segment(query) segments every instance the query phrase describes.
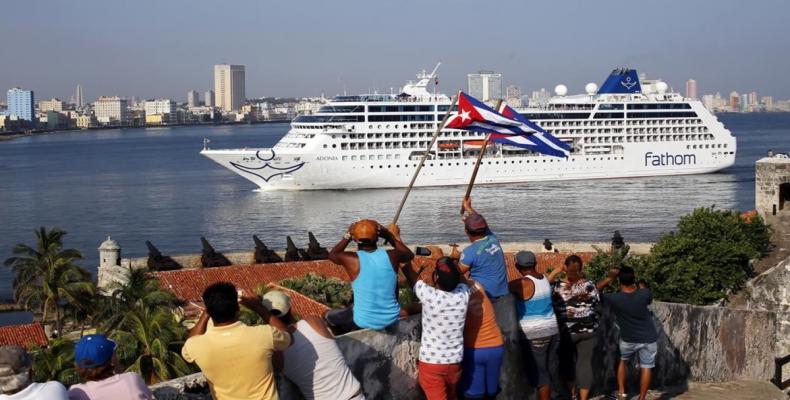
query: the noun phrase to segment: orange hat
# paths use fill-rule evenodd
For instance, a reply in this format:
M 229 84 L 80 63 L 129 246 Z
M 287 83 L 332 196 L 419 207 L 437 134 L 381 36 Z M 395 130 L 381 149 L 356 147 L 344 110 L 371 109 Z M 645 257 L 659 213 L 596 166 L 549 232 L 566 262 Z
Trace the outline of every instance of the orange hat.
M 354 223 L 351 229 L 351 234 L 354 240 L 359 241 L 376 241 L 378 238 L 378 228 L 379 224 L 374 220 L 369 219 L 365 219 Z

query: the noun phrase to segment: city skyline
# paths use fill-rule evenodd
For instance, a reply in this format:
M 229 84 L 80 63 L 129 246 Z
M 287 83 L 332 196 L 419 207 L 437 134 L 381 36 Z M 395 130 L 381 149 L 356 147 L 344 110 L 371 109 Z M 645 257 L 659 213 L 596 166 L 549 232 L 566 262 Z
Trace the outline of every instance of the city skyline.
M 280 3 L 273 6 L 245 0 L 233 8 L 218 9 L 209 2 L 197 1 L 184 5 L 146 1 L 130 4 L 110 4 L 89 0 L 80 3 L 16 2 L 5 8 L 0 34 L 20 39 L 5 43 L 7 54 L 19 54 L 19 61 L 6 64 L 0 78 L 0 87 L 20 86 L 37 92 L 40 98 L 70 98 L 77 83 L 82 83 L 86 102 L 103 95 L 148 98 L 173 98 L 184 102 L 187 89 L 203 92 L 212 88 L 212 66 L 225 62 L 247 66 L 247 97 L 295 97 L 365 92 L 376 89 L 383 93 L 401 86 L 419 70 L 443 62 L 439 71 L 441 91 L 451 92 L 466 86 L 466 74 L 485 68 L 503 74 L 503 84 L 531 88 L 551 88 L 560 83 L 567 85 L 570 93 L 581 93 L 586 82 L 600 83 L 614 67 L 629 66 L 666 81 L 680 92 L 690 76 L 700 82 L 699 93 L 753 90 L 780 98 L 790 98 L 790 84 L 783 74 L 790 66 L 789 57 L 777 52 L 790 30 L 784 23 L 790 4 L 774 1 L 753 5 L 733 1 L 684 4 L 682 14 L 672 7 L 616 1 L 599 4 L 509 3 L 493 8 L 489 17 L 496 21 L 493 29 L 476 29 L 453 21 L 468 21 L 476 16 L 470 1 L 376 5 L 354 0 L 343 5 L 316 3 L 309 6 Z M 612 10 L 621 10 L 616 16 L 645 15 L 659 23 L 642 25 L 638 34 L 626 34 L 628 24 L 586 22 L 612 19 Z M 197 37 L 179 34 L 183 27 L 218 22 L 222 28 Z M 24 18 L 46 3 L 50 12 L 34 20 Z M 728 22 L 751 27 L 746 30 L 727 30 Z M 51 73 L 52 59 L 59 59 L 58 73 Z M 25 29 L 37 31 L 38 35 L 15 35 Z M 522 23 L 531 14 L 549 15 Z M 352 24 L 342 23 L 349 14 L 356 22 Z M 109 29 L 115 32 L 111 39 L 101 33 Z M 305 23 L 294 29 L 294 18 Z M 145 11 L 156 5 L 155 15 Z M 120 14 L 128 16 L 120 21 L 115 16 Z

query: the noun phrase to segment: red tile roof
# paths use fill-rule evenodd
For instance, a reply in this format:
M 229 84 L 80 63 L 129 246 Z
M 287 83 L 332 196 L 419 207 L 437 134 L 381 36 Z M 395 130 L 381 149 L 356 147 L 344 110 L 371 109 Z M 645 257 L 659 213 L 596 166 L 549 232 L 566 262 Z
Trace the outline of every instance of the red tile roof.
M 201 296 L 204 289 L 211 284 L 222 281 L 233 283 L 238 288 L 253 292 L 258 286 L 276 284 L 284 279 L 303 276 L 311 272 L 324 276 L 337 278 L 346 281 L 350 280 L 344 269 L 328 260 L 320 261 L 287 262 L 271 264 L 238 265 L 225 267 L 189 269 L 156 272 L 152 273 L 160 280 L 161 287 L 170 291 L 178 298 L 185 301 L 202 302 Z M 542 272 L 559 267 L 570 253 L 537 253 L 538 271 Z M 413 263 L 415 270 L 425 266 L 420 278 L 426 280 L 431 278 L 437 255 L 427 257 L 416 257 Z M 321 314 L 325 308 L 317 307 L 323 305 L 299 294 L 299 315 Z M 514 253 L 506 253 L 509 281 L 520 276 L 514 265 Z M 576 253 L 586 264 L 596 255 L 595 251 Z M 296 293 L 286 288 L 289 293 Z
M 13 325 L 0 327 L 0 345 L 15 345 L 23 347 L 28 347 L 35 344 L 36 345 L 45 346 L 49 343 L 43 327 L 40 322 L 34 322 L 29 324 Z
M 232 283 L 238 288 L 253 292 L 258 286 L 281 281 L 287 278 L 303 276 L 309 272 L 329 277 L 334 277 L 342 280 L 349 281 L 349 277 L 343 268 L 327 260 L 316 261 L 290 262 L 267 264 L 238 265 L 223 267 L 174 270 L 176 271 L 161 271 L 152 273 L 160 280 L 160 286 L 172 292 L 177 298 L 187 301 L 201 301 L 201 295 L 205 288 L 214 283 L 223 281 Z
M 325 305 L 295 291 L 273 283 L 269 283 L 266 287 L 271 290 L 277 290 L 286 293 L 291 299 L 291 310 L 294 315 L 302 318 L 306 316 L 313 315 L 322 316 L 324 312 L 325 312 L 331 309 Z

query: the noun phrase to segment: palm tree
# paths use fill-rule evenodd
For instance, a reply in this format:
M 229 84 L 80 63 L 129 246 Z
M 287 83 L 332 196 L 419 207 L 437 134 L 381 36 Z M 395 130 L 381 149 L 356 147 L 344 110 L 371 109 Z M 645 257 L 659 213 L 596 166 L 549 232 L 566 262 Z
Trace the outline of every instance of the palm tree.
M 34 360 L 33 365 L 34 380 L 37 382 L 43 382 L 55 380 L 61 382 L 67 387 L 74 383 L 78 383 L 79 378 L 74 367 L 74 343 L 63 338 L 59 338 L 49 342 L 48 347 L 43 347 L 35 346 L 30 350 Z
M 180 357 L 180 350 L 187 331 L 177 320 L 173 311 L 177 305 L 175 297 L 170 293 L 161 289 L 158 279 L 144 269 L 129 269 L 123 281 L 113 284 L 110 295 L 99 300 L 100 304 L 95 319 L 100 322 L 101 331 L 106 332 L 118 343 L 117 355 L 120 363 L 127 371 L 139 373 L 147 383 L 151 384 L 174 378 L 192 372 L 192 368 Z
M 102 299 L 99 308 L 97 320 L 102 322 L 103 331 L 111 331 L 115 329 L 127 313 L 135 310 L 161 307 L 171 309 L 176 308 L 176 299 L 171 293 L 161 289 L 158 279 L 150 274 L 147 269 L 130 269 L 126 275 L 126 279 L 122 282 L 115 282 L 110 286 L 111 294 Z
M 35 247 L 22 244 L 17 244 L 12 251 L 15 256 L 7 259 L 4 264 L 13 269 L 16 275 L 13 283 L 14 295 L 17 303 L 42 315 L 42 321 L 46 323 L 53 313 L 58 336 L 62 334 L 63 312 L 64 305 L 69 304 L 77 308 L 81 307 L 80 298 L 86 295 L 92 295 L 96 292 L 89 273 L 73 262 L 83 257 L 77 249 L 63 249 L 62 239 L 66 232 L 56 227 L 49 231 L 42 227 L 35 231 L 36 239 Z
M 118 343 L 117 356 L 122 365 L 128 365 L 126 371 L 139 373 L 147 384 L 153 384 L 188 374 L 193 370 L 180 356 L 180 348 L 183 344 L 183 339 L 186 335 L 186 329 L 176 322 L 172 311 L 164 307 L 147 307 L 138 305 L 124 315 L 117 328 L 109 335 Z

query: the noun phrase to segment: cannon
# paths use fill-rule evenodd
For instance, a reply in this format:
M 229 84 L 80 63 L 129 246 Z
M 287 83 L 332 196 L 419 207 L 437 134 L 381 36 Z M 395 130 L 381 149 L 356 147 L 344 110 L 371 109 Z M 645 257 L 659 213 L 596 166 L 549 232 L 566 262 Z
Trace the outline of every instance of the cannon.
M 147 268 L 151 271 L 158 271 L 177 270 L 183 267 L 169 256 L 164 256 L 150 241 L 146 241 L 145 243 L 148 249 Z
M 286 236 L 287 242 L 285 260 L 286 262 L 297 261 L 303 261 L 301 254 L 306 252 L 296 247 L 296 246 L 290 236 Z
M 308 245 L 307 254 L 310 260 L 323 260 L 328 259 L 329 251 L 324 247 L 322 247 L 315 237 L 312 232 L 308 232 L 309 243 Z
M 269 249 L 256 235 L 253 235 L 253 239 L 255 243 L 255 251 L 254 255 L 255 263 L 277 263 L 283 261 L 281 257 L 273 250 Z
M 216 251 L 206 239 L 206 238 L 201 236 L 202 250 L 201 260 L 202 266 L 207 268 L 227 266 L 231 265 L 231 262 L 221 253 Z

